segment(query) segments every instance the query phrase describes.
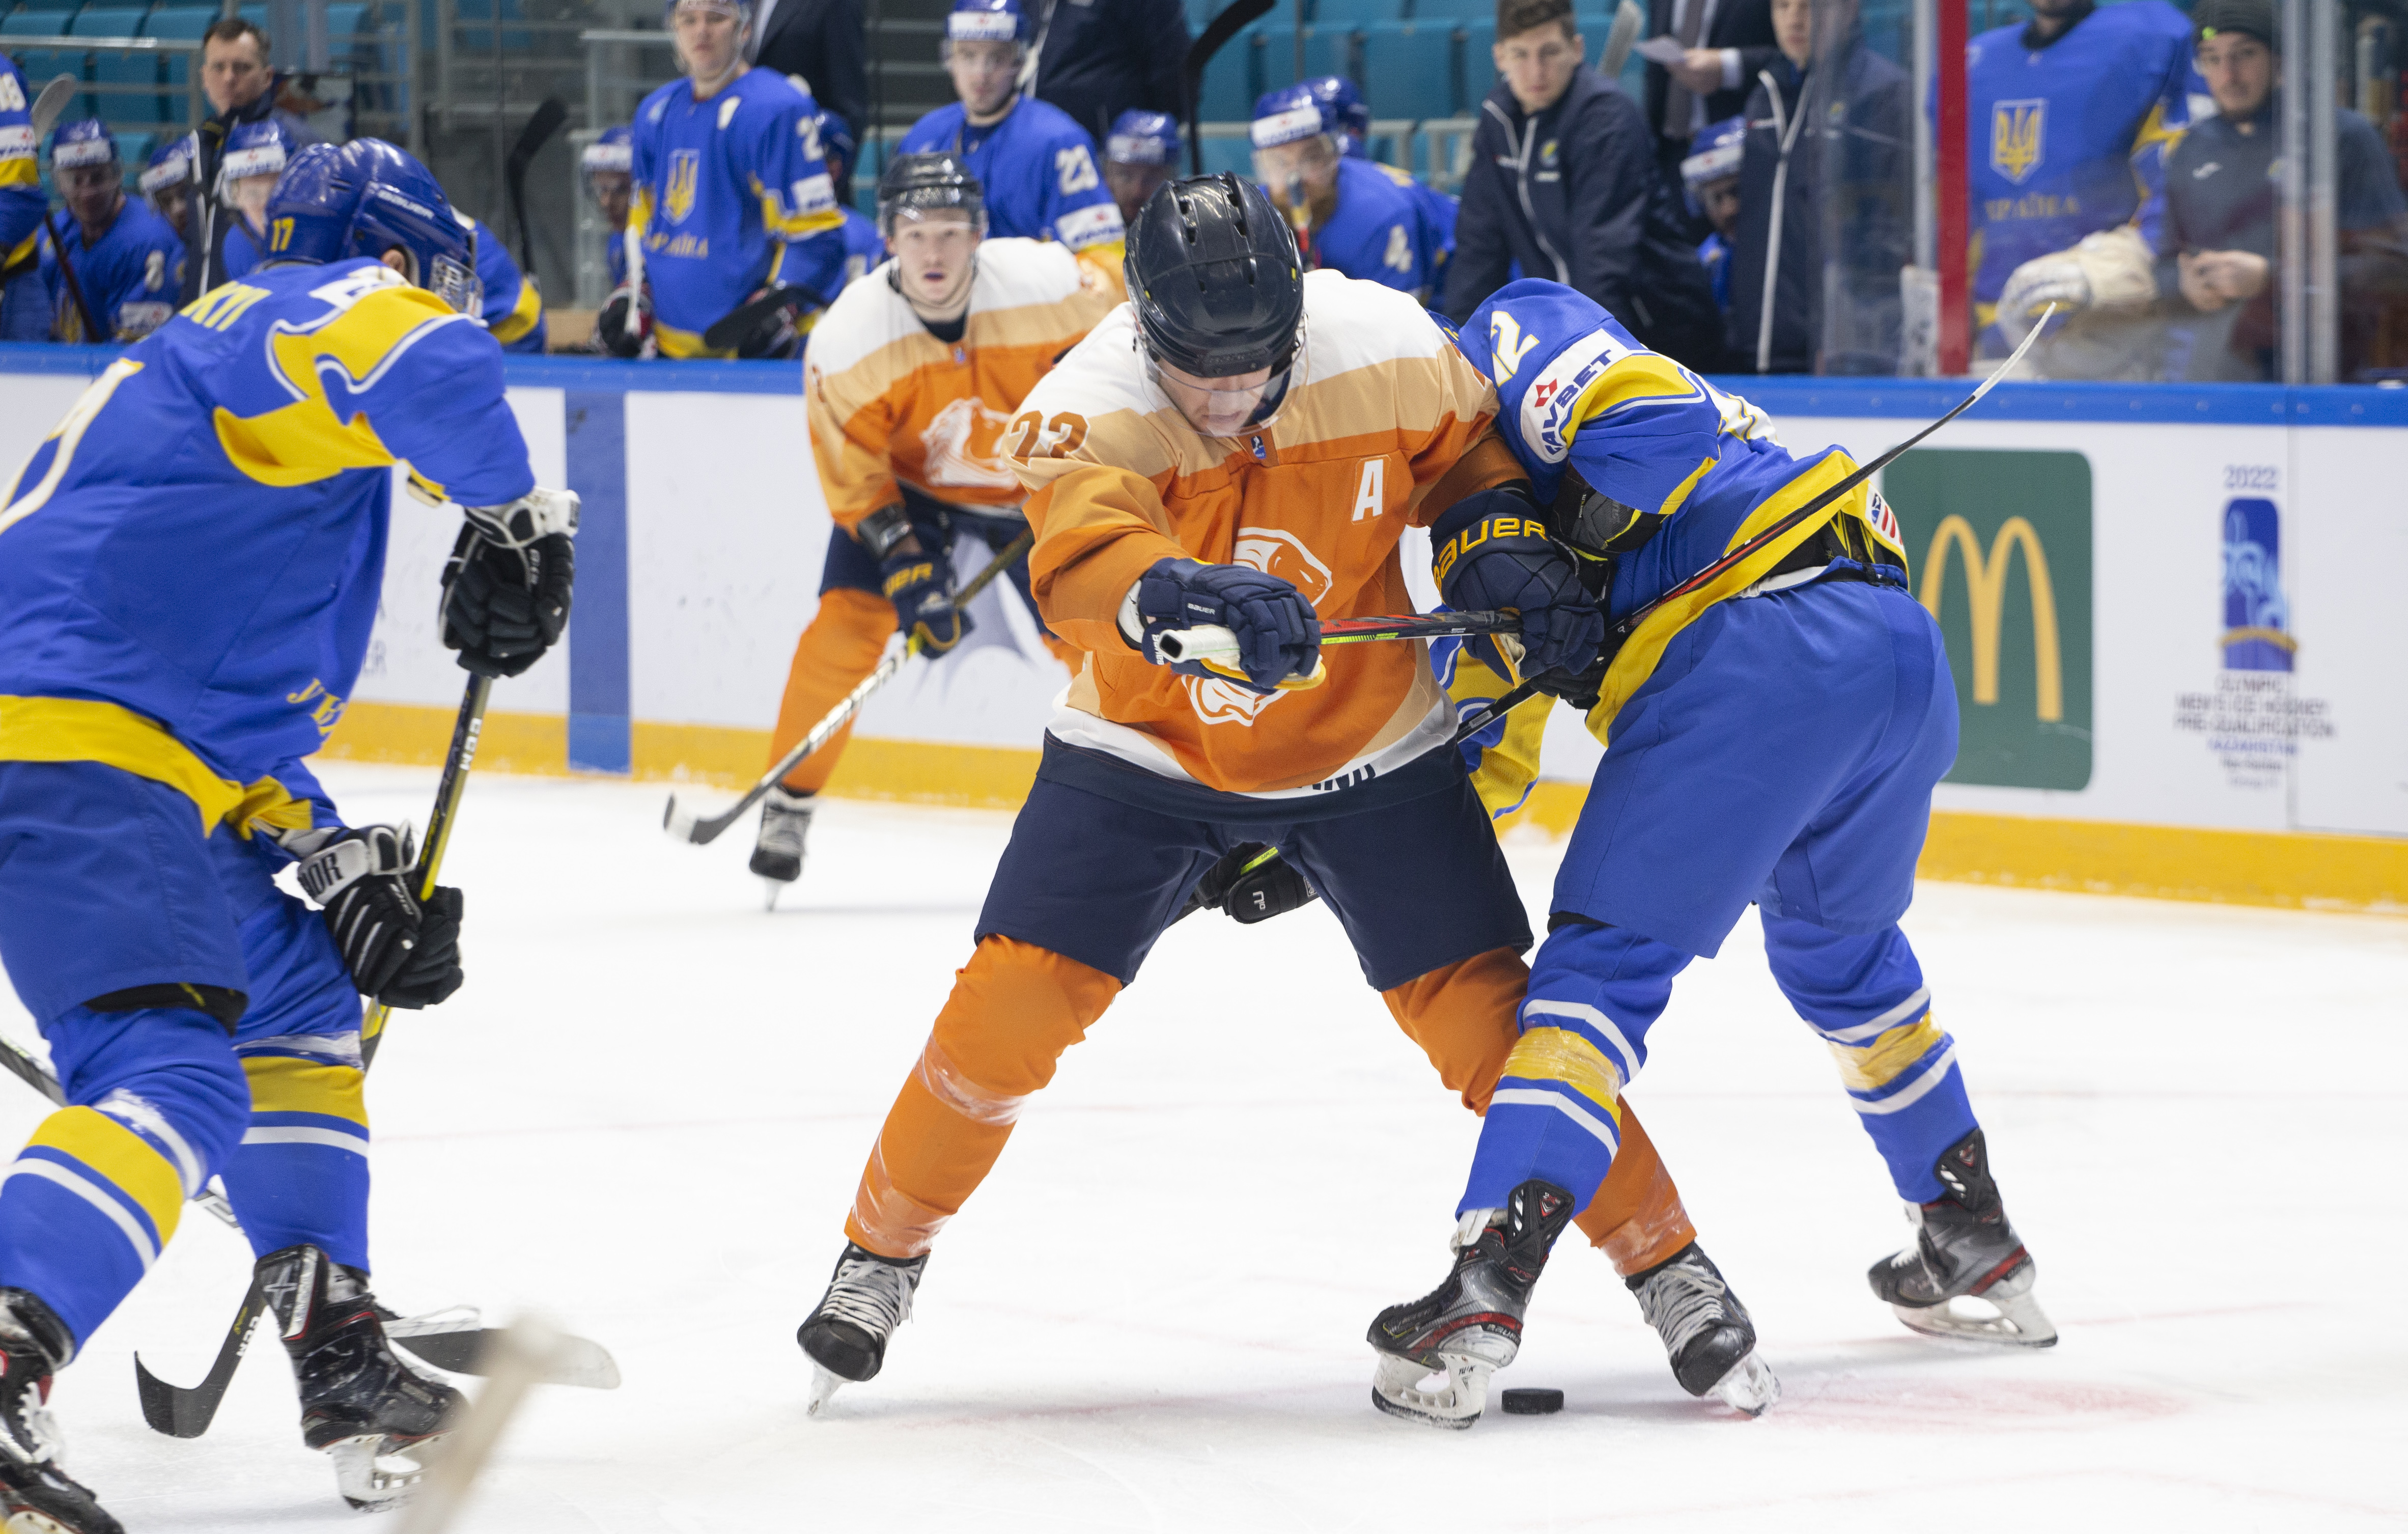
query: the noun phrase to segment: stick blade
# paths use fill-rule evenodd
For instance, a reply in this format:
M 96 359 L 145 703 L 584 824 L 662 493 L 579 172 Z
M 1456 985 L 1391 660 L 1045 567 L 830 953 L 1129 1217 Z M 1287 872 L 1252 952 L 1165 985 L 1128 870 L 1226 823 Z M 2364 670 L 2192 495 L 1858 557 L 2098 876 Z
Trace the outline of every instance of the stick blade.
M 78 77 L 62 73 L 52 78 L 41 90 L 29 111 L 29 119 L 36 140 L 47 137 L 67 108 L 71 98 L 82 91 L 83 83 Z
M 206 1384 L 188 1390 L 170 1384 L 150 1372 L 136 1354 L 135 1360 L 138 1400 L 146 1424 L 156 1432 L 183 1440 L 201 1437 L 210 1426 L 221 1395 L 212 1395 Z
M 665 810 L 663 824 L 666 833 L 673 839 L 695 845 L 710 845 L 740 815 L 743 805 L 724 816 L 711 817 L 701 816 L 690 809 L 681 808 L 676 796 L 672 795 Z

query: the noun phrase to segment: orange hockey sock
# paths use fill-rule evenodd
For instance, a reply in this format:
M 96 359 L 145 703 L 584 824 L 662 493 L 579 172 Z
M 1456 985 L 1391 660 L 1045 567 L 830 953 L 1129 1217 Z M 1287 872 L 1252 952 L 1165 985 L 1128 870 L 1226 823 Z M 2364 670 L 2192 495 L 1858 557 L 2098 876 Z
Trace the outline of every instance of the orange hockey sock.
M 769 765 L 775 764 L 875 668 L 896 623 L 892 606 L 875 593 L 838 587 L 822 594 L 818 610 L 797 642 L 775 728 Z M 841 756 L 851 732 L 851 723 L 782 780 L 792 792 L 810 794 L 824 787 Z

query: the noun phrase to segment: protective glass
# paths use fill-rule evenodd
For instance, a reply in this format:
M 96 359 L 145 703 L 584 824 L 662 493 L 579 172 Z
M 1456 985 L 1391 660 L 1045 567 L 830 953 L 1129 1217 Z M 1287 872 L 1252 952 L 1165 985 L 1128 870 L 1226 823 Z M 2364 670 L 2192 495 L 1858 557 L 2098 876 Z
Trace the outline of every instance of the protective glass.
M 438 254 L 432 262 L 428 280 L 423 285 L 458 312 L 474 317 L 481 315 L 483 288 L 472 266 L 465 265 L 451 256 Z
M 1309 137 L 1254 151 L 1252 157 L 1255 179 L 1277 194 L 1293 200 L 1296 183 L 1300 183 L 1306 195 L 1317 195 L 1334 183 L 1340 154 L 1332 136 L 1317 135 Z
M 1200 386 L 1182 372 L 1167 370 L 1147 346 L 1140 345 L 1149 381 L 1165 395 L 1201 436 L 1225 438 L 1259 430 L 1274 423 L 1297 376 L 1306 351 L 1301 324 L 1287 366 L 1271 369 L 1261 383 L 1238 388 Z

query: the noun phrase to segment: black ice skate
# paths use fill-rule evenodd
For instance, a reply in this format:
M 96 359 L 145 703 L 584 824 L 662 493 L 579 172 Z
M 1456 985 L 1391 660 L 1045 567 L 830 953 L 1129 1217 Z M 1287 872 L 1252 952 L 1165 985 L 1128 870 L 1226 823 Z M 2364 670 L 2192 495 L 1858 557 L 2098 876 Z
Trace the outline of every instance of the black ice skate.
M 1575 1215 L 1573 1198 L 1560 1188 L 1534 1179 L 1514 1188 L 1504 1209 L 1468 1211 L 1451 1241 L 1455 1265 L 1445 1282 L 1422 1299 L 1391 1307 L 1379 1313 L 1367 1336 L 1380 1356 L 1372 1389 L 1373 1404 L 1385 1412 L 1441 1427 L 1469 1428 L 1484 1411 L 1490 1376 L 1516 1356 L 1529 1297 L 1553 1245 Z M 1427 1392 L 1417 1386 L 1431 1375 L 1444 1375 L 1444 1387 Z
M 772 910 L 782 887 L 797 881 L 804 862 L 806 840 L 815 809 L 815 796 L 793 793 L 781 786 L 772 788 L 763 799 L 761 820 L 755 847 L 750 859 L 750 870 L 766 881 L 767 903 Z
M 1916 1243 L 1869 1269 L 1869 1283 L 1909 1328 L 1930 1336 L 2026 1347 L 2053 1346 L 2057 1331 L 2032 1297 L 2037 1268 L 2003 1211 L 2002 1201 L 1988 1167 L 1984 1134 L 1977 1128 L 1942 1154 L 1934 1170 L 1947 1191 L 1941 1199 L 1906 1209 L 1917 1229 Z M 1986 1316 L 1959 1313 L 1950 1303 L 1960 1297 L 1986 1301 L 1997 1312 Z
M 1640 1301 L 1645 1318 L 1662 1339 L 1677 1380 L 1690 1395 L 1702 1397 L 1712 1390 L 1732 1408 L 1752 1416 L 1759 1415 L 1781 1396 L 1778 1380 L 1756 1351 L 1756 1339 L 1750 1315 L 1710 1258 L 1694 1240 L 1670 1259 L 1625 1282 Z
M 302 1244 L 269 1254 L 259 1263 L 259 1277 L 296 1376 L 305 1445 L 330 1454 L 341 1493 L 354 1509 L 372 1510 L 394 1506 L 406 1499 L 423 1472 L 418 1452 L 446 1430 L 446 1418 L 465 1402 L 458 1391 L 413 1369 L 394 1351 L 387 1339 L 365 1274 L 335 1263 L 320 1248 Z
M 886 1345 L 896 1328 L 910 1315 L 912 1298 L 927 1260 L 925 1254 L 906 1261 L 887 1258 L 848 1241 L 821 1302 L 798 1329 L 797 1340 L 816 1367 L 807 1412 L 816 1415 L 843 1383 L 866 1382 L 880 1372 Z
M 60 1440 L 46 1404 L 52 1374 L 72 1356 L 73 1345 L 66 1328 L 40 1299 L 21 1289 L 0 1288 L 0 1527 L 11 1534 L 122 1534 L 122 1526 L 99 1505 L 91 1490 L 67 1476 L 59 1464 Z

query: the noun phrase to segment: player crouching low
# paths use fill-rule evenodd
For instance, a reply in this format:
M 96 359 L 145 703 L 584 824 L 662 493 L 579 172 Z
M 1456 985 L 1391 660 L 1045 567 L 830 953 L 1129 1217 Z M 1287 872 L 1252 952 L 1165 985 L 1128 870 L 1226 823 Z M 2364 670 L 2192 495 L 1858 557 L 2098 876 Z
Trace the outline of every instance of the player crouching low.
M 305 764 L 336 724 L 361 666 L 379 605 L 394 466 L 406 460 L 413 485 L 470 508 L 444 582 L 443 639 L 473 672 L 516 676 L 563 633 L 570 596 L 575 496 L 537 489 L 504 392 L 500 350 L 478 323 L 473 244 L 426 168 L 389 145 L 362 140 L 299 153 L 266 209 L 278 237 L 266 265 L 205 294 L 104 370 L 36 452 L 0 505 L 0 960 L 47 1041 L 68 1103 L 42 1123 L 0 1185 L 0 1526 L 46 1534 L 118 1534 L 120 1526 L 60 1464 L 48 1385 L 157 1260 L 186 1202 L 218 1174 L 258 1258 L 258 1277 L 298 1381 L 305 1443 L 334 1455 L 340 1491 L 357 1506 L 393 1502 L 412 1478 L 385 1458 L 437 1433 L 458 1393 L 412 1370 L 388 1345 L 367 1282 L 368 1132 L 363 1097 L 362 996 L 408 1009 L 441 1003 L 461 985 L 459 891 L 419 900 L 407 826 L 345 826 Z M 273 881 L 292 864 L 322 921 Z
M 1559 695 L 1574 699 L 1607 749 L 1557 875 L 1547 938 L 1533 966 L 1515 1062 L 1482 1129 L 1445 1283 L 1421 1300 L 1382 1312 L 1369 1334 L 1381 1357 L 1374 1391 L 1387 1409 L 1456 1426 L 1455 1399 L 1513 1356 L 1526 1303 L 1553 1243 L 1618 1153 L 1622 1091 L 1645 1061 L 1648 1034 L 1694 956 L 1713 956 L 1751 901 L 1759 906 L 1768 962 L 1791 1004 L 1836 1054 L 1842 1081 L 1918 1230 L 1914 1245 L 1872 1267 L 1870 1286 L 1913 1330 L 2027 1347 L 2049 1345 L 2057 1333 L 2031 1296 L 2036 1268 L 2006 1216 L 1949 1037 L 1933 1022 L 1928 987 L 1898 922 L 1908 907 L 1933 789 L 1956 752 L 1956 693 L 1937 624 L 1908 592 L 1894 517 L 1861 485 L 1694 591 L 1654 609 Z M 1533 529 L 1577 552 L 1616 636 L 1641 609 L 1848 477 L 1856 466 L 1838 449 L 1793 454 L 1756 409 L 1639 344 L 1604 309 L 1567 287 L 1531 280 L 1508 285 L 1474 311 L 1457 344 L 1499 383 L 1499 418 L 1537 497 L 1435 541 L 1442 594 L 1458 605 L 1489 605 L 1469 551 Z M 1429 1372 L 1448 1375 L 1450 1388 L 1423 1395 L 1412 1384 Z M 1985 1300 L 1996 1314 L 1961 1315 L 1952 1300 Z
M 812 334 L 805 377 L 811 449 L 834 524 L 823 566 L 818 610 L 797 643 L 769 754 L 777 763 L 874 668 L 897 624 L 930 657 L 952 652 L 972 629 L 968 614 L 953 609 L 953 545 L 967 538 L 1000 552 L 1025 532 L 1019 482 L 1003 454 L 1004 427 L 1032 386 L 1119 301 L 1111 284 L 1060 246 L 1024 238 L 987 239 L 983 190 L 954 154 L 897 154 L 880 178 L 880 228 L 894 258 L 840 294 Z M 815 801 L 849 741 L 850 724 L 767 795 L 751 869 L 777 889 L 798 879 Z M 1026 559 L 1018 558 L 1008 574 L 1033 614 Z M 1055 643 L 1055 653 L 1075 671 L 1077 652 Z
M 1241 842 L 1276 844 L 1337 913 L 1369 983 L 1467 1107 L 1481 1112 L 1511 1064 L 1530 935 L 1505 861 L 1451 740 L 1455 713 L 1417 643 L 1357 645 L 1323 658 L 1320 618 L 1398 611 L 1409 603 L 1398 547 L 1406 526 L 1444 522 L 1523 472 L 1492 433 L 1496 394 L 1409 296 L 1327 272 L 1303 277 L 1287 226 L 1256 186 L 1225 176 L 1174 182 L 1154 193 L 1133 228 L 1125 268 L 1131 295 L 1028 396 L 1008 443 L 1038 538 L 1030 562 L 1041 617 L 1087 655 L 1049 728 L 1041 764 L 976 925 L 976 945 L 881 1131 L 859 1185 L 832 1283 L 797 1336 L 815 1366 L 814 1412 L 844 1383 L 871 1380 L 912 1302 L 936 1236 L 984 1180 L 1033 1095 L 1126 984 L 1206 871 Z M 1695 1228 L 1637 1130 L 1581 1223 L 1610 1252 L 1653 1269 L 1695 1247 Z M 1585 665 L 1602 624 L 1569 565 L 1527 568 L 1515 550 L 1491 578 L 1522 614 L 1520 639 L 1531 667 Z M 1199 624 L 1228 629 L 1240 655 L 1234 667 L 1174 659 L 1176 633 Z

